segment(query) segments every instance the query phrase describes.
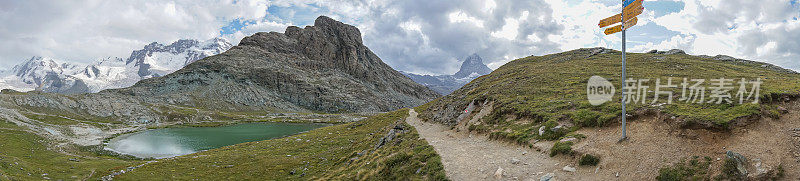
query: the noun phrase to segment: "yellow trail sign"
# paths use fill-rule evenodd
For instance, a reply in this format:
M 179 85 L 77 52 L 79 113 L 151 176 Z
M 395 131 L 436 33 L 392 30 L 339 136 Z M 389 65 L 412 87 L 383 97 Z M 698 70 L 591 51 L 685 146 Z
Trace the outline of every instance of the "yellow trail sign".
M 643 13 L 643 7 L 639 7 L 639 8 L 634 9 L 630 11 L 627 11 L 623 12 L 625 20 L 626 21 L 631 19 Z
M 624 6 L 623 12 L 626 12 L 633 11 L 640 8 L 642 6 L 643 0 L 636 0 L 636 1 L 625 7 Z
M 618 23 L 622 22 L 622 17 L 623 13 L 626 16 L 624 16 L 626 21 L 631 19 L 639 15 L 643 12 L 643 7 L 641 7 L 641 3 L 639 3 L 639 8 L 628 10 L 626 7 L 626 11 L 622 13 L 606 18 L 600 21 L 598 25 L 601 28 Z
M 604 19 L 599 22 L 599 27 L 601 28 L 614 24 L 621 22 L 622 17 L 622 13 L 615 15 Z
M 620 32 L 629 28 L 636 25 L 638 21 L 639 20 L 635 17 L 624 23 L 625 24 L 615 26 L 610 28 L 608 28 L 603 32 L 607 35 L 608 35 Z
M 622 25 L 619 25 L 612 27 L 605 30 L 604 33 L 607 35 L 613 34 L 619 32 L 623 31 L 622 30 Z
M 630 21 L 626 21 L 623 25 L 623 30 L 626 30 L 631 27 L 636 25 L 638 21 L 638 20 L 635 16 L 634 18 L 629 20 Z

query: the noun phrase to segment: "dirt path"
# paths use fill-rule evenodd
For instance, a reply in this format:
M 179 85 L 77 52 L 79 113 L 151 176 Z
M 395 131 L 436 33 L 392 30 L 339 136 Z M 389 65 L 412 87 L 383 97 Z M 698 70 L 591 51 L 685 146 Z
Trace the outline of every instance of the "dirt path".
M 613 179 L 612 175 L 600 176 L 594 174 L 595 167 L 578 167 L 571 163 L 563 163 L 556 159 L 551 158 L 546 154 L 532 149 L 490 140 L 485 136 L 454 131 L 443 125 L 433 123 L 423 122 L 417 117 L 417 113 L 412 108 L 406 122 L 416 128 L 420 135 L 430 143 L 441 157 L 447 176 L 453 180 L 497 180 L 495 174 L 499 167 L 505 171 L 501 180 L 538 180 L 547 173 L 553 173 L 556 180 L 594 180 Z M 569 172 L 561 170 L 567 165 L 577 168 L 577 172 Z M 518 160 L 518 163 L 512 163 L 512 160 Z

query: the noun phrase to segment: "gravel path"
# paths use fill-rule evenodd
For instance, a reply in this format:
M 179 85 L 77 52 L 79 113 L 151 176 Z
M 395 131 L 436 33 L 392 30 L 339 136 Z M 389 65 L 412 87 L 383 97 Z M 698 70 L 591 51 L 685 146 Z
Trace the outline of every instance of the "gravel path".
M 416 128 L 420 135 L 430 143 L 441 157 L 447 176 L 453 180 L 538 180 L 547 173 L 553 173 L 556 180 L 576 180 L 578 174 L 592 174 L 596 168 L 578 168 L 576 172 L 569 172 L 561 170 L 566 164 L 560 163 L 558 159 L 552 159 L 546 154 L 535 150 L 488 139 L 486 136 L 455 132 L 443 125 L 433 123 L 423 122 L 417 117 L 417 113 L 412 108 L 406 122 Z M 503 170 L 502 179 L 497 179 L 495 175 L 499 167 Z M 571 167 L 577 167 L 570 164 Z

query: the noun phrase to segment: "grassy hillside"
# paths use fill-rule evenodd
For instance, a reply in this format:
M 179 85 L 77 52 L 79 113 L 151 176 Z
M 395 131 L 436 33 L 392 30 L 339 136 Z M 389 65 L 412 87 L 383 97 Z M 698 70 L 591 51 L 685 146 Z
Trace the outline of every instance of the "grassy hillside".
M 139 163 L 139 161 L 120 160 L 120 159 L 108 157 L 98 157 L 91 153 L 81 151 L 74 147 L 62 147 L 54 148 L 49 145 L 51 141 L 24 130 L 27 130 L 0 118 L 0 180 L 36 180 L 57 179 L 72 180 L 99 179 L 101 172 L 105 172 L 112 168 L 119 168 L 127 165 Z M 63 150 L 53 150 L 55 149 L 65 149 Z
M 316 129 L 303 134 L 277 139 L 239 144 L 151 163 L 127 173 L 116 176 L 114 180 L 139 180 L 145 178 L 155 180 L 190 180 L 194 178 L 200 178 L 212 180 L 285 180 L 289 179 L 312 180 L 395 180 L 399 179 L 420 180 L 445 180 L 445 174 L 439 157 L 428 143 L 420 138 L 414 128 L 404 123 L 408 113 L 408 108 L 371 117 L 361 121 Z M 398 134 L 378 148 L 380 140 L 386 138 L 392 130 Z
M 440 98 L 417 108 L 424 119 L 455 125 L 457 117 L 461 115 L 471 102 L 480 107 L 484 103 L 491 103 L 492 107 L 491 113 L 476 123 L 469 125 L 470 130 L 490 133 L 497 138 L 504 138 L 522 143 L 534 139 L 557 139 L 570 131 L 551 132 L 549 128 L 559 125 L 571 126 L 572 130 L 582 127 L 603 126 L 620 120 L 621 110 L 620 100 L 621 52 L 605 49 L 581 49 L 572 51 L 542 56 L 534 56 L 518 59 L 504 65 L 490 74 L 477 79 L 451 94 Z M 780 69 L 768 64 L 741 60 L 728 60 L 705 56 L 694 56 L 683 54 L 628 53 L 627 78 L 642 79 L 649 79 L 649 91 L 654 91 L 656 78 L 661 78 L 663 86 L 667 79 L 672 77 L 672 84 L 679 86 L 674 91 L 673 104 L 663 104 L 668 98 L 663 94 L 657 103 L 650 103 L 654 97 L 653 92 L 648 92 L 647 103 L 628 104 L 627 112 L 634 116 L 655 112 L 670 115 L 665 117 L 680 126 L 721 130 L 726 130 L 733 125 L 744 124 L 747 120 L 778 113 L 776 106 L 769 103 L 800 95 L 800 74 Z M 733 104 L 689 103 L 680 100 L 682 78 L 695 79 L 706 79 L 706 99 L 708 101 L 712 85 L 710 79 L 726 78 L 735 80 L 731 94 L 735 96 L 741 78 L 752 81 L 759 77 L 763 82 L 760 90 L 761 104 L 738 104 L 738 99 L 734 99 Z M 599 106 L 593 106 L 588 103 L 586 86 L 589 78 L 595 74 L 611 80 L 617 91 L 612 101 Z M 547 126 L 546 134 L 539 136 L 537 131 L 541 125 Z M 476 115 L 472 112 L 465 116 L 470 117 Z

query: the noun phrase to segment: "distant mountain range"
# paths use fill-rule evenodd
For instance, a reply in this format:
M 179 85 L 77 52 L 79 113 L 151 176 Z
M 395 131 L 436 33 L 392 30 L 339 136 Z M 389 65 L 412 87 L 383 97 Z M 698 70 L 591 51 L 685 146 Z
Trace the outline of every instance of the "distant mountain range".
M 485 65 L 481 57 L 477 53 L 467 57 L 462 64 L 459 71 L 453 75 L 421 75 L 400 71 L 402 73 L 416 82 L 425 86 L 443 95 L 449 94 L 463 86 L 478 77 L 489 74 L 493 71 Z
M 45 57 L 35 56 L 15 66 L 11 69 L 0 73 L 0 89 L 13 89 L 19 91 L 26 91 L 39 90 L 45 92 L 70 94 L 79 93 L 92 93 L 107 89 L 128 87 L 143 79 L 162 76 L 173 72 L 197 60 L 224 52 L 233 47 L 226 39 L 215 38 L 206 41 L 190 40 L 180 40 L 167 45 L 160 44 L 156 42 L 146 45 L 143 49 L 133 51 L 128 58 L 110 57 L 101 59 L 89 64 L 72 63 Z
M 314 25 L 301 28 L 290 25 L 284 33 L 272 32 L 262 32 L 243 38 L 239 44 L 222 53 L 197 60 L 174 72 L 167 74 L 171 69 L 192 61 L 185 57 L 198 57 L 180 50 L 190 46 L 174 46 L 167 48 L 148 45 L 144 51 L 135 51 L 127 61 L 113 60 L 127 66 L 119 71 L 136 79 L 145 78 L 126 88 L 110 89 L 88 94 L 61 94 L 34 92 L 21 93 L 9 90 L 0 91 L 0 105 L 6 104 L 10 107 L 25 107 L 48 112 L 61 112 L 141 123 L 198 119 L 195 112 L 182 117 L 172 110 L 181 107 L 190 107 L 196 110 L 203 110 L 231 112 L 318 112 L 329 113 L 384 112 L 421 105 L 441 95 L 403 75 L 386 64 L 362 43 L 361 32 L 355 27 L 323 16 L 316 19 Z M 52 75 L 84 75 L 83 71 L 76 73 L 62 70 L 89 70 L 93 69 L 63 68 L 64 64 L 45 61 L 46 70 L 56 70 Z M 162 57 L 180 58 L 178 64 L 163 63 L 151 58 L 158 53 L 148 52 L 165 52 Z M 37 77 L 39 84 L 51 79 Z M 31 79 L 31 84 L 38 83 Z

